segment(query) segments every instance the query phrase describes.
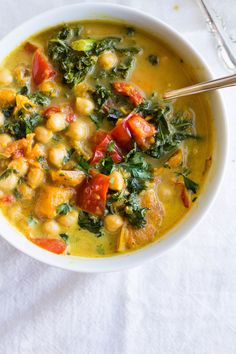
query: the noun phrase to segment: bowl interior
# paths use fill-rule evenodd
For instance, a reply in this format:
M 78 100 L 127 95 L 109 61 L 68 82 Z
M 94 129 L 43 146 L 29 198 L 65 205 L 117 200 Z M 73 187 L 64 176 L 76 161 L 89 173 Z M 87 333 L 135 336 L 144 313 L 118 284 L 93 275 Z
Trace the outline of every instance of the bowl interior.
M 137 251 L 127 254 L 104 258 L 89 258 L 66 256 L 67 257 L 59 256 L 43 250 L 30 242 L 12 226 L 9 223 L 4 217 L 0 215 L 1 235 L 14 246 L 29 255 L 39 260 L 52 265 L 76 271 L 87 272 L 100 272 L 120 270 L 138 265 L 161 254 L 186 236 L 200 220 L 212 202 L 222 179 L 226 159 L 227 149 L 227 130 L 224 110 L 220 96 L 216 91 L 208 95 L 209 104 L 210 104 L 214 119 L 215 133 L 215 148 L 213 158 L 213 164 L 206 183 L 204 192 L 199 198 L 197 203 L 183 220 L 179 223 L 159 241 Z M 1 40 L 0 45 L 0 61 L 21 42 L 31 35 L 48 27 L 64 22 L 91 19 L 111 20 L 125 22 L 142 29 L 163 40 L 171 48 L 184 59 L 185 62 L 192 66 L 199 81 L 207 80 L 213 78 L 206 64 L 192 47 L 175 31 L 157 19 L 133 9 L 116 5 L 86 3 L 68 6 L 52 10 L 38 16 L 24 23 Z M 222 144 L 217 144 L 218 140 Z

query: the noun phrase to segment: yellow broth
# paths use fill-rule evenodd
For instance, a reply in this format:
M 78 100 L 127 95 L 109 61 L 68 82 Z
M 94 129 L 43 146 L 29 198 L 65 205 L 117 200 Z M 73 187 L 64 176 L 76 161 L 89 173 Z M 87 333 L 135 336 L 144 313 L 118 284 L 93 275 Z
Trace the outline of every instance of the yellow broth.
M 147 159 L 156 169 L 155 173 L 159 179 L 157 194 L 164 214 L 162 220 L 150 241 L 159 239 L 188 213 L 195 200 L 201 191 L 205 181 L 212 154 L 213 144 L 213 133 L 211 113 L 204 96 L 192 96 L 184 98 L 180 98 L 173 103 L 172 110 L 190 112 L 193 122 L 193 131 L 201 139 L 188 139 L 183 141 L 179 147 L 183 153 L 183 159 L 182 164 L 191 171 L 191 180 L 195 181 L 200 185 L 196 194 L 189 193 L 191 200 L 189 207 L 185 206 L 181 197 L 182 180 L 178 186 L 178 177 L 179 167 L 175 169 L 169 168 L 166 164 L 170 154 L 158 159 L 147 157 Z M 163 42 L 159 39 L 137 29 L 131 35 L 127 35 L 127 29 L 125 25 L 107 22 L 93 21 L 86 21 L 74 25 L 83 25 L 82 38 L 94 38 L 99 39 L 109 36 L 119 36 L 123 37 L 122 46 L 131 46 L 136 45 L 141 48 L 142 52 L 136 55 L 136 62 L 130 74 L 126 80 L 137 86 L 148 98 L 155 90 L 159 95 L 168 90 L 175 89 L 193 84 L 195 79 L 195 73 L 191 71 L 190 67 Z M 20 182 L 29 188 L 28 193 L 22 188 L 26 196 L 17 195 L 18 185 L 12 190 L 2 189 L 0 180 L 1 201 L 1 210 L 10 223 L 31 240 L 39 238 L 48 239 L 53 238 L 62 240 L 59 235 L 67 234 L 68 238 L 68 244 L 64 253 L 78 256 L 93 257 L 102 257 L 117 254 L 117 243 L 120 237 L 121 229 L 116 232 L 107 232 L 105 228 L 102 237 L 97 237 L 92 233 L 79 227 L 76 217 L 80 209 L 72 202 L 72 207 L 75 212 L 73 222 L 66 226 L 59 222 L 61 215 L 55 215 L 56 226 L 54 232 L 46 232 L 43 225 L 48 219 L 35 216 L 35 205 L 41 185 L 31 189 L 28 183 L 26 174 L 21 178 Z M 68 103 L 73 107 L 78 121 L 86 124 L 91 136 L 95 135 L 96 127 L 88 115 L 78 114 L 75 107 L 76 90 L 65 85 L 61 81 L 61 75 L 49 80 L 55 82 L 59 93 L 56 97 L 50 98 L 50 106 L 60 105 Z M 21 85 L 16 81 L 16 67 L 20 65 L 31 68 L 33 54 L 28 52 L 25 48 L 25 42 L 12 51 L 4 61 L 3 68 L 7 68 L 13 76 L 13 82 L 7 85 L 1 84 L 0 89 L 12 88 L 18 91 Z M 52 147 L 65 145 L 66 150 L 76 146 L 67 135 L 68 127 L 64 130 L 54 133 L 54 137 L 47 143 L 41 143 L 49 169 L 55 170 L 59 169 L 49 161 L 48 152 Z M 43 31 L 31 37 L 27 40 L 42 48 L 47 55 L 48 40 L 53 37 L 60 26 Z M 8 168 L 11 158 L 1 158 L 0 165 L 2 173 Z M 160 62 L 153 66 L 148 59 L 150 55 L 156 55 Z M 15 193 L 14 202 L 4 203 L 4 197 L 13 194 Z M 43 184 L 53 184 L 48 173 L 45 172 Z M 89 74 L 83 82 L 89 85 L 94 85 Z M 111 129 L 110 123 L 104 122 L 101 128 L 107 130 Z M 131 251 L 138 247 L 125 247 L 119 251 Z M 48 107 L 36 107 L 40 113 Z M 95 64 L 98 73 L 100 69 L 99 62 Z M 2 146 L 0 151 L 4 153 L 5 146 Z M 31 85 L 31 89 L 36 91 L 35 85 Z M 64 169 L 71 169 L 65 163 Z M 91 149 L 88 145 L 88 158 Z M 149 242 L 140 243 L 140 247 Z M 45 120 L 40 126 L 45 126 Z M 2 127 L 2 135 L 5 129 Z M 0 135 L 0 146 L 2 140 Z

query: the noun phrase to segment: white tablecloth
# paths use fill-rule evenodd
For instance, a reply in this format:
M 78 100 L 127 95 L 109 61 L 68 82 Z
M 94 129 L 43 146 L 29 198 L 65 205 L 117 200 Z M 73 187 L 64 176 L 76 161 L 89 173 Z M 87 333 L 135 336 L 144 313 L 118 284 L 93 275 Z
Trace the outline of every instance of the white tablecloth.
M 80 354 L 157 354 L 193 354 L 236 354 L 236 348 L 236 162 L 236 89 L 225 89 L 223 93 L 229 120 L 231 139 L 231 145 L 227 171 L 222 189 L 208 215 L 188 238 L 163 256 L 139 268 L 120 273 L 99 275 L 83 275 L 57 269 L 40 263 L 21 253 L 0 238 L 0 354 L 56 354 L 61 353 Z M 145 10 L 162 19 L 177 29 L 199 49 L 214 71 L 216 77 L 226 73 L 215 52 L 215 44 L 211 36 L 207 31 L 201 14 L 194 0 L 130 0 L 117 2 Z M 69 3 L 65 0 L 0 0 L 0 37 L 25 20 L 47 9 Z M 172 9 L 177 2 L 179 6 L 179 11 Z M 68 1 L 73 4 L 78 1 Z

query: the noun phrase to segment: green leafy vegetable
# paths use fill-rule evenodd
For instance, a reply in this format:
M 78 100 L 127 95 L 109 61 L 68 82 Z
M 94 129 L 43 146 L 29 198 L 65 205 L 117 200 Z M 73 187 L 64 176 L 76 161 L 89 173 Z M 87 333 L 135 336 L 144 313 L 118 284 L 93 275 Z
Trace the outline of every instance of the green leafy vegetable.
M 109 152 L 113 152 L 115 149 L 116 145 L 115 141 L 111 140 L 108 144 L 107 152 L 108 151 Z
M 57 38 L 61 39 L 62 40 L 68 40 L 74 37 L 78 37 L 80 34 L 83 28 L 82 26 L 78 27 L 70 27 L 66 25 L 59 30 L 57 34 Z
M 0 177 L 0 181 L 1 180 L 8 178 L 11 174 L 15 173 L 13 174 L 17 174 L 17 171 L 13 169 L 6 169 L 5 171 L 1 173 Z
M 132 150 L 127 154 L 125 158 L 125 162 L 121 163 L 120 166 L 130 173 L 132 177 L 144 179 L 150 179 L 152 175 L 151 170 L 151 166 L 147 161 L 144 156 L 144 155 L 141 151 L 137 151 L 137 146 L 135 146 L 133 150 Z
M 64 203 L 60 205 L 59 205 L 56 210 L 57 214 L 60 215 L 65 215 L 69 213 L 72 209 L 71 205 L 68 203 Z
M 120 62 L 120 64 L 113 68 L 110 72 L 110 76 L 114 78 L 118 78 L 127 79 L 128 75 L 130 74 L 130 70 L 134 67 L 135 59 L 134 57 L 130 56 L 126 57 L 125 57 L 123 61 Z
M 157 55 L 154 55 L 152 54 L 148 56 L 148 61 L 149 61 L 152 66 L 153 64 L 153 66 L 158 64 L 159 62 L 159 57 L 158 59 Z
M 184 181 L 185 187 L 189 190 L 196 194 L 197 191 L 199 187 L 198 183 L 194 182 L 193 180 L 188 177 L 191 172 L 189 169 L 185 168 L 181 171 L 176 173 L 178 177 L 179 176 L 182 176 Z
M 31 213 L 28 218 L 28 224 L 29 226 L 33 226 L 39 222 L 34 218 L 33 217 Z
M 9 106 L 2 108 L 2 112 L 4 115 L 4 117 L 8 119 L 9 117 L 10 119 L 13 114 L 13 110 L 14 112 L 15 105 L 9 105 Z
M 91 167 L 87 160 L 82 156 L 78 156 L 77 159 L 76 169 L 79 170 L 83 171 L 87 176 L 89 173 L 89 171 Z
M 143 190 L 146 189 L 146 182 L 152 178 L 152 170 L 151 166 L 147 161 L 145 158 L 143 153 L 139 151 L 137 151 L 137 146 L 135 146 L 133 150 L 130 151 L 128 155 L 126 155 L 125 159 L 126 160 L 119 165 L 128 172 L 130 173 L 130 177 L 127 178 L 127 187 L 130 193 L 134 192 L 138 194 Z
M 103 245 L 102 244 L 98 244 L 100 245 L 97 245 L 96 249 L 97 253 L 101 255 L 105 255 L 105 250 Z
M 100 85 L 96 85 L 95 89 L 92 94 L 93 99 L 96 104 L 100 109 L 103 105 L 111 95 L 111 91 L 109 90 L 104 86 Z
M 77 50 L 75 51 L 79 51 L 86 52 L 92 50 L 96 41 L 97 40 L 89 38 L 87 39 L 80 39 L 73 42 L 71 44 L 72 49 Z
M 141 191 L 146 189 L 147 188 L 146 184 L 146 180 L 139 178 L 131 177 L 133 178 L 128 178 L 127 182 L 127 186 L 128 190 L 132 193 L 134 192 L 139 194 Z
M 11 120 L 6 120 L 4 128 L 5 128 L 5 132 L 6 132 L 13 136 L 17 139 L 25 138 L 27 134 L 32 133 L 35 127 L 40 124 L 43 120 L 42 116 L 39 113 L 35 112 L 31 113 L 26 113 L 22 111 L 19 111 L 17 117 L 15 117 Z
M 13 195 L 16 199 L 20 199 L 22 196 L 22 195 L 18 190 L 16 187 L 13 191 Z
M 110 175 L 115 168 L 115 165 L 111 156 L 106 156 L 100 160 L 96 165 L 95 163 L 95 168 L 101 173 L 106 175 Z
M 122 53 L 120 54 L 125 54 L 127 56 L 133 56 L 139 53 L 140 53 L 141 49 L 140 48 L 135 46 L 132 46 L 130 47 L 116 48 L 117 52 Z
M 29 88 L 26 86 L 24 86 L 20 88 L 18 92 L 20 95 L 25 95 L 26 97 L 29 93 Z
M 104 115 L 103 114 L 100 110 L 96 110 L 95 113 L 90 114 L 90 116 L 89 116 L 92 121 L 93 121 L 98 129 L 100 128 L 102 124 L 104 119 Z
M 75 151 L 75 150 L 76 149 L 72 148 L 67 150 L 67 154 L 64 156 L 63 160 L 63 164 L 65 164 L 70 160 L 72 156 Z
M 187 113 L 179 112 L 177 114 L 173 114 L 170 108 L 169 104 L 165 104 L 154 96 L 147 100 L 146 100 L 137 107 L 138 112 L 145 117 L 147 116 L 151 116 L 149 122 L 155 125 L 157 130 L 155 137 L 155 141 L 145 153 L 153 157 L 158 159 L 176 150 L 182 141 L 191 138 L 197 138 L 192 132 L 193 123 L 191 119 Z
M 194 193 L 196 193 L 199 186 L 198 184 L 189 178 L 185 176 L 183 176 L 185 185 L 186 188 Z
M 116 108 L 109 108 L 107 112 L 106 113 L 106 119 L 114 124 L 116 124 L 117 120 L 123 116 L 122 112 L 120 111 Z
M 79 52 L 74 50 L 64 41 L 58 38 L 56 38 L 49 41 L 48 48 L 48 54 L 54 64 L 62 74 L 64 82 L 67 84 L 72 85 L 78 84 L 79 82 L 83 81 L 94 65 L 96 61 L 94 57 L 83 52 Z
M 148 209 L 146 208 L 141 208 L 140 205 L 138 197 L 139 196 L 135 193 L 131 193 L 126 203 L 125 211 L 125 215 L 131 225 L 136 228 L 143 228 L 146 224 L 147 223 L 146 218 L 146 213 Z
M 103 233 L 102 232 L 103 225 L 103 221 L 100 217 L 89 214 L 87 212 L 81 211 L 80 210 L 78 221 L 79 226 L 84 229 L 86 229 L 92 233 L 94 233 L 97 237 L 101 237 Z
M 50 100 L 46 95 L 39 91 L 27 95 L 30 100 L 34 103 L 38 105 L 44 106 L 49 104 L 50 102 Z
M 94 54 L 98 55 L 102 53 L 102 52 L 106 50 L 110 50 L 116 48 L 116 46 L 121 40 L 121 38 L 117 37 L 105 37 L 105 38 L 100 40 L 95 43 L 94 50 Z
M 69 236 L 65 233 L 60 233 L 59 236 L 60 236 L 62 240 L 65 240 L 63 241 L 67 244 L 69 244 Z
M 44 156 L 39 156 L 38 155 L 37 160 L 42 166 L 42 167 L 45 171 L 49 171 L 49 168 L 46 157 Z
M 132 36 L 134 35 L 135 31 L 136 30 L 132 27 L 127 27 L 125 28 L 126 34 L 126 35 L 131 37 Z

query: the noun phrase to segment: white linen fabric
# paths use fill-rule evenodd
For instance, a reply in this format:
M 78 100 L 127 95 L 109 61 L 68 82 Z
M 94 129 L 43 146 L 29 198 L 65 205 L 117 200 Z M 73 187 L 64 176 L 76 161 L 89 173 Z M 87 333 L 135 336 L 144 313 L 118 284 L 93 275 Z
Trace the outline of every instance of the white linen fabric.
M 235 112 L 236 96 L 236 89 L 226 89 L 221 92 L 224 98 L 230 130 L 231 145 L 226 174 L 222 188 L 213 206 L 206 217 L 187 239 L 159 258 L 133 270 L 118 273 L 95 275 L 84 275 L 58 269 L 45 265 L 23 254 L 0 237 L 0 354 L 78 354 L 170 354 L 236 354 L 236 199 L 236 116 Z M 197 48 L 208 62 L 216 77 L 226 73 L 222 64 L 216 56 L 215 43 L 211 35 L 207 30 L 202 14 L 194 0 L 124 0 L 122 1 L 108 1 L 132 6 L 148 12 L 165 21 L 176 29 Z M 7 32 L 25 20 L 45 10 L 77 1 L 56 0 L 0 0 L 0 37 L 4 36 Z

